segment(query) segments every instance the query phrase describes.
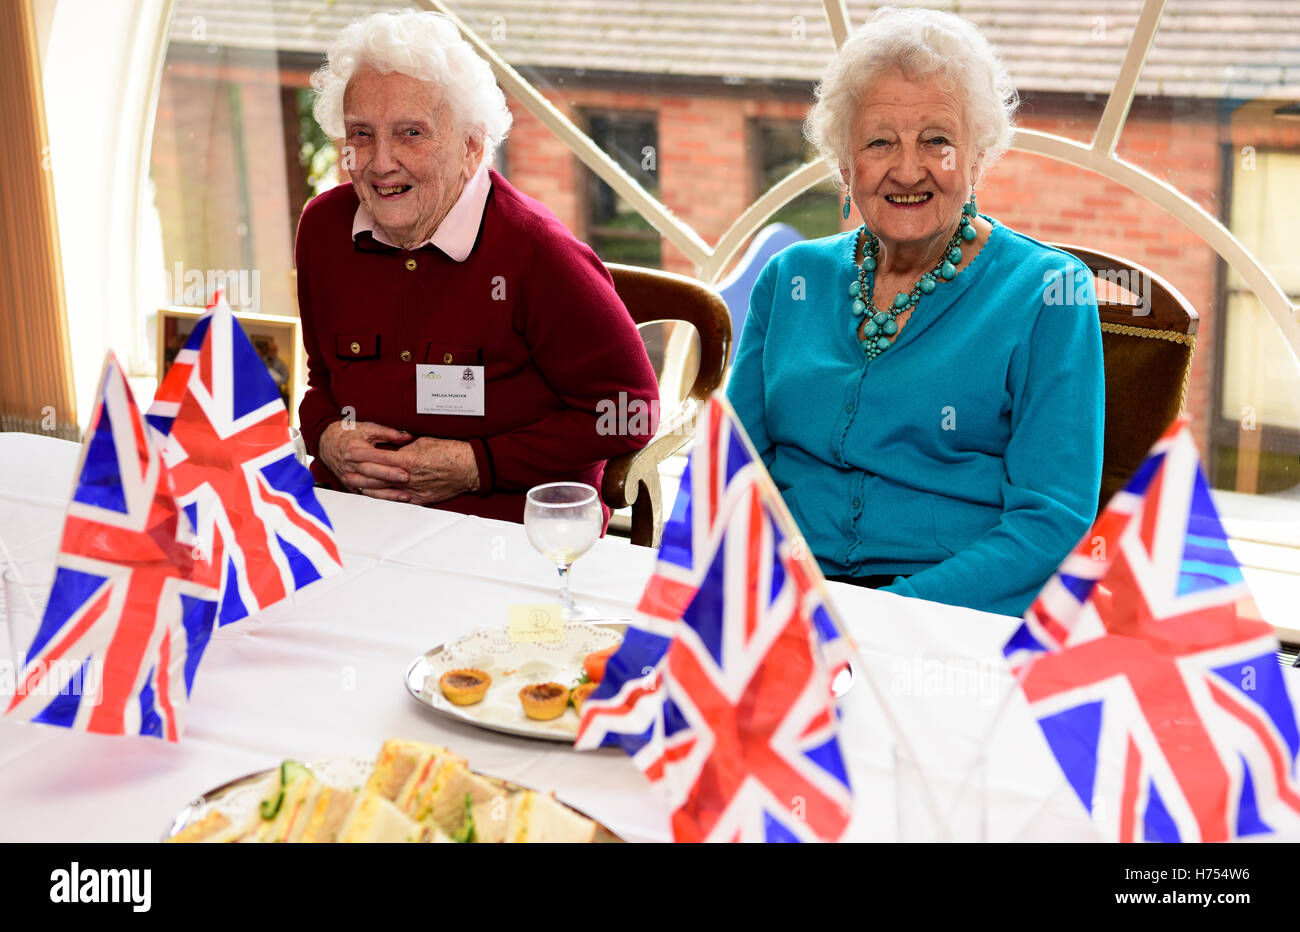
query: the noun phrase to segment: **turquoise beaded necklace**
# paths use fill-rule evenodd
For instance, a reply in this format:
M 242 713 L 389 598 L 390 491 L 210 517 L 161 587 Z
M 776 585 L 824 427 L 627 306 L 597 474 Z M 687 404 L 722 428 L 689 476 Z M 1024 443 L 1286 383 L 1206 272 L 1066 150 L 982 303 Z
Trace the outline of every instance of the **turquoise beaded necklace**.
M 962 259 L 961 244 L 976 239 L 977 232 L 972 222 L 977 210 L 974 195 L 964 206 L 957 230 L 949 241 L 940 260 L 932 271 L 924 274 L 908 293 L 899 293 L 887 310 L 879 310 L 873 302 L 874 278 L 879 250 L 879 240 L 863 225 L 859 230 L 854 252 L 860 249 L 864 255 L 856 280 L 851 283 L 849 293 L 852 299 L 852 331 L 856 337 L 861 332 L 861 346 L 869 359 L 875 359 L 893 344 L 892 338 L 898 331 L 897 317 L 916 306 L 922 295 L 933 294 L 938 280 L 951 281 L 956 275 L 956 266 Z

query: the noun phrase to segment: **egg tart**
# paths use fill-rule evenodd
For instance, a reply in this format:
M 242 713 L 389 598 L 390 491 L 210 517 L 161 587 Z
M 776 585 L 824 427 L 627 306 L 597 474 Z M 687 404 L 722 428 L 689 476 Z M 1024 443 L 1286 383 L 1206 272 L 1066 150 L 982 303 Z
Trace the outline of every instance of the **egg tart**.
M 456 669 L 443 674 L 440 678 L 439 685 L 445 697 L 455 705 L 464 706 L 475 704 L 483 699 L 491 682 L 490 675 L 479 669 Z
M 571 700 L 576 711 L 581 715 L 581 708 L 583 703 L 588 697 L 597 688 L 599 684 L 594 682 L 588 682 L 577 686 L 571 691 Z
M 549 720 L 557 718 L 562 715 L 567 707 L 569 698 L 569 689 L 554 681 L 527 686 L 520 690 L 518 694 L 525 713 L 529 718 L 540 720 Z

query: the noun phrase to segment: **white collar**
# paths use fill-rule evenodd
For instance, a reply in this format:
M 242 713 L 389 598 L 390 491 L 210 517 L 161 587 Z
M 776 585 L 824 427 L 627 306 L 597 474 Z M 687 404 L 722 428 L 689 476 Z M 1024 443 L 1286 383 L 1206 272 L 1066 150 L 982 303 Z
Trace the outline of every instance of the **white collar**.
M 433 245 L 457 262 L 463 262 L 469 255 L 475 243 L 485 210 L 491 182 L 487 166 L 481 162 L 479 168 L 465 185 L 459 197 L 430 238 L 414 248 Z M 370 232 L 377 242 L 396 248 L 402 247 L 390 242 L 381 235 L 372 216 L 363 204 L 359 204 L 354 217 L 352 236 L 354 240 L 361 232 Z

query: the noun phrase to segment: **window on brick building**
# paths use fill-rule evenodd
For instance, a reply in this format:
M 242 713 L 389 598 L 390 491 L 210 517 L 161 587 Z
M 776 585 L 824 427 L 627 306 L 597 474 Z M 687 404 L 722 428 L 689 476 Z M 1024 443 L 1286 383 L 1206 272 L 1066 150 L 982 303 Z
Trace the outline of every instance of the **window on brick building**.
M 753 197 L 757 198 L 801 165 L 816 159 L 817 153 L 804 137 L 802 121 L 757 119 L 751 121 L 749 129 L 754 177 Z M 830 178 L 799 195 L 772 215 L 769 222 L 790 224 L 808 240 L 840 233 L 840 193 Z
M 306 173 L 306 183 L 312 198 L 337 185 L 340 181 L 338 151 L 334 143 L 321 128 L 312 114 L 314 92 L 309 88 L 304 87 L 293 90 L 298 120 L 298 163 Z M 299 213 L 307 205 L 303 203 L 290 204 L 291 210 L 296 206 Z
M 629 202 L 584 165 L 580 169 L 583 178 L 585 234 L 584 238 L 602 260 L 658 268 L 661 263 L 661 237 Z M 658 196 L 658 124 L 654 114 L 603 111 L 586 113 L 587 131 L 592 140 L 614 159 L 627 173 L 652 195 Z
M 1224 278 L 1225 312 L 1218 355 L 1220 399 L 1214 430 L 1214 484 L 1220 488 L 1263 494 L 1300 489 L 1300 369 L 1265 308 L 1238 273 L 1229 271 Z M 1300 214 L 1278 208 L 1278 192 L 1300 192 L 1300 151 L 1230 150 L 1225 155 L 1231 166 L 1230 229 L 1263 263 L 1294 302 L 1300 301 L 1300 261 L 1293 248 L 1300 239 Z
M 1289 71 L 1294 53 L 1282 0 L 1133 0 L 1127 3 L 1044 0 L 982 27 L 1006 62 L 1021 94 L 1017 148 L 980 180 L 980 207 L 1008 227 L 1045 241 L 1072 242 L 1124 256 L 1156 270 L 1181 290 L 1201 314 L 1186 406 L 1229 533 L 1287 548 L 1276 564 L 1293 568 L 1300 531 L 1300 369 L 1284 343 L 1300 352 L 1295 332 L 1277 324 L 1293 319 L 1300 283 L 1287 249 L 1300 235 L 1288 206 L 1300 189 L 1300 116 Z M 787 222 L 811 238 L 837 232 L 842 199 L 833 180 L 803 176 L 808 189 L 768 216 L 745 213 L 752 201 L 809 157 L 799 125 L 833 50 L 840 0 L 806 4 L 790 20 L 739 17 L 725 4 L 668 4 L 653 18 L 624 3 L 493 4 L 482 0 L 448 0 L 448 6 L 535 94 L 507 87 L 517 123 L 497 165 L 521 191 L 540 200 L 606 260 L 665 267 L 717 285 L 735 268 L 754 234 L 773 221 Z M 299 0 L 264 0 L 277 15 L 251 18 L 217 0 L 175 0 L 167 62 L 159 91 L 151 176 L 164 270 L 253 267 L 261 272 L 261 311 L 293 315 L 292 240 L 302 193 L 321 189 L 319 166 L 330 157 L 303 118 L 306 83 L 336 25 L 379 6 L 402 6 L 405 0 L 336 0 L 324 19 Z M 660 203 L 636 211 L 626 185 L 607 167 L 608 185 L 571 153 L 580 147 L 553 116 L 564 114 Z M 1242 279 L 1218 258 L 1230 250 L 1210 216 L 1220 219 L 1283 287 Z M 1140 13 L 1162 15 L 1147 55 L 1128 55 Z M 1273 605 L 1290 607 L 1300 595 L 1300 575 L 1279 568 Z M 151 334 L 127 360 L 136 376 L 152 374 Z M 952 10 L 952 0 L 910 0 L 911 4 Z M 847 4 L 855 26 L 873 5 Z M 1163 186 L 1134 182 L 1133 167 Z

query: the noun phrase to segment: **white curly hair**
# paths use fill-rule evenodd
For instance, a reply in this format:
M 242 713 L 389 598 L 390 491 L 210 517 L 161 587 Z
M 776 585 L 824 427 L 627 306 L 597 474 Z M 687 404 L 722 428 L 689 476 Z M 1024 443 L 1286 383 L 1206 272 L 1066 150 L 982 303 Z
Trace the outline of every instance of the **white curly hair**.
M 317 95 L 313 105 L 314 117 L 331 139 L 344 137 L 343 102 L 348 82 L 359 69 L 370 68 L 383 73 L 400 73 L 437 86 L 451 109 L 458 126 L 483 143 L 484 164 L 490 165 L 501 142 L 505 139 L 512 125 L 512 114 L 487 62 L 464 40 L 449 19 L 435 12 L 397 11 L 374 14 L 347 25 L 328 46 L 326 63 L 310 79 Z
M 961 99 L 977 153 L 982 151 L 984 169 L 997 160 L 1011 144 L 1014 114 L 1020 99 L 1007 70 L 982 33 L 971 22 L 951 13 L 925 9 L 883 7 L 848 38 L 824 73 L 815 93 L 816 101 L 805 122 L 805 134 L 831 165 L 833 175 L 850 160 L 851 136 L 860 98 L 875 79 L 888 72 L 901 72 L 908 80 L 936 79 Z

